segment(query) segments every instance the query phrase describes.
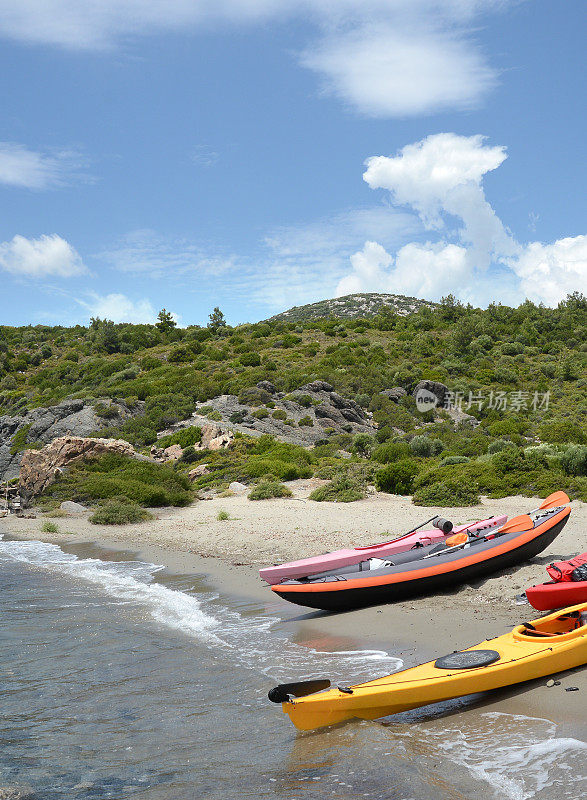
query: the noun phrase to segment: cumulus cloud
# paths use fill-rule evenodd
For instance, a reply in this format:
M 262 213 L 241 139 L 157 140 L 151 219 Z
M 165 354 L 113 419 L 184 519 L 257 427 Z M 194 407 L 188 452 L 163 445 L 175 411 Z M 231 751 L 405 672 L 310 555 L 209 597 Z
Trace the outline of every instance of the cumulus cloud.
M 0 183 L 12 186 L 38 190 L 60 187 L 79 177 L 83 164 L 79 153 L 71 151 L 64 151 L 53 154 L 43 153 L 31 150 L 19 143 L 0 142 Z
M 587 292 L 587 235 L 559 239 L 551 244 L 533 242 L 524 247 L 519 255 L 508 262 L 520 279 L 520 286 L 525 296 L 536 302 L 543 302 L 548 305 L 554 305 L 562 300 L 569 294 L 575 291 Z
M 527 298 L 553 306 L 570 292 L 587 290 L 587 241 L 585 236 L 563 239 L 550 244 L 535 242 L 524 245 L 517 242 L 498 217 L 485 196 L 482 183 L 484 175 L 498 168 L 507 157 L 504 146 L 488 146 L 483 136 L 464 137 L 451 133 L 441 133 L 405 147 L 394 157 L 380 156 L 368 159 L 364 179 L 371 188 L 388 190 L 393 205 L 409 207 L 415 212 L 426 229 L 440 231 L 440 241 L 424 243 L 412 242 L 404 245 L 392 256 L 374 241 L 368 241 L 363 249 L 351 258 L 352 272 L 339 282 L 337 289 L 339 295 L 361 290 L 386 291 L 437 299 L 450 292 L 474 304 L 485 305 L 493 299 L 513 304 Z
M 314 25 L 319 37 L 300 56 L 301 63 L 321 75 L 327 88 L 360 112 L 378 116 L 403 116 L 435 112 L 449 108 L 462 109 L 476 105 L 496 83 L 497 73 L 467 30 L 482 13 L 507 6 L 511 0 L 168 0 L 102 0 L 98 3 L 73 3 L 67 0 L 0 0 L 0 35 L 29 43 L 50 44 L 74 50 L 108 50 L 133 37 L 168 31 L 190 31 L 212 26 L 250 25 L 298 19 Z
M 149 299 L 144 298 L 134 301 L 120 293 L 112 293 L 105 295 L 100 295 L 96 293 L 90 293 L 87 299 L 76 299 L 79 305 L 86 309 L 89 317 L 98 317 L 102 319 L 109 319 L 117 323 L 123 322 L 152 324 L 156 321 L 157 313 Z
M 434 134 L 417 143 L 408 145 L 395 157 L 378 156 L 367 160 L 363 178 L 372 189 L 383 188 L 389 190 L 393 203 L 413 207 L 428 229 L 442 229 L 448 215 L 461 220 L 460 240 L 471 246 L 470 255 L 477 268 L 488 268 L 491 258 L 515 254 L 516 245 L 486 199 L 482 185 L 483 176 L 499 167 L 507 157 L 504 146 L 487 146 L 484 136 L 460 136 L 453 133 Z
M 56 234 L 43 235 L 36 239 L 28 239 L 20 235 L 15 235 L 11 241 L 0 243 L 0 268 L 15 275 L 35 278 L 46 277 L 73 277 L 87 273 L 81 257 L 73 247 L 64 239 Z

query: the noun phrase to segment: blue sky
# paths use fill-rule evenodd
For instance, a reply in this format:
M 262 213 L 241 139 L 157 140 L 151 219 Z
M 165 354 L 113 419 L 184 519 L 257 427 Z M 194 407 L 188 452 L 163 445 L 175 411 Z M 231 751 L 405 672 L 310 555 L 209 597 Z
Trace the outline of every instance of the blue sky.
M 388 291 L 436 299 L 449 292 L 481 306 L 493 300 L 516 304 L 526 298 L 554 306 L 571 290 L 587 291 L 587 237 L 585 233 L 585 4 L 576 0 L 563 4 L 478 0 L 107 0 L 71 4 L 63 0 L 8 0 L 0 4 L 0 198 L 0 266 L 3 324 L 86 322 L 93 315 L 131 321 L 151 321 L 162 305 L 174 312 L 182 324 L 204 323 L 212 307 L 219 304 L 232 323 L 262 319 L 287 307 L 354 291 Z

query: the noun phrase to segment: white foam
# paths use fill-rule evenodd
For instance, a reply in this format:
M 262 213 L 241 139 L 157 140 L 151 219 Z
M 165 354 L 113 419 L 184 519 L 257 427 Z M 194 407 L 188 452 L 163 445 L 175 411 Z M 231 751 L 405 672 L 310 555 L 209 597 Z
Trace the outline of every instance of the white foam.
M 584 763 L 587 752 L 587 743 L 571 738 L 556 738 L 556 725 L 547 720 L 497 712 L 486 712 L 477 717 L 475 728 L 464 724 L 447 727 L 445 721 L 422 734 L 425 739 L 432 738 L 435 748 L 442 751 L 454 762 L 468 769 L 472 775 L 490 785 L 495 798 L 514 800 L 532 800 L 556 796 L 558 800 L 576 800 L 584 795 L 585 789 Z
M 75 579 L 87 581 L 97 586 L 111 597 L 144 607 L 156 621 L 199 638 L 221 642 L 211 629 L 218 627 L 218 621 L 203 612 L 197 598 L 171 589 L 152 581 L 153 575 L 164 567 L 139 561 L 105 562 L 95 559 L 80 559 L 72 554 L 65 553 L 57 545 L 35 541 L 0 541 L 0 559 L 9 559 L 26 564 L 33 568 L 46 570 Z
M 0 559 L 11 559 L 28 565 L 33 568 L 48 570 L 73 579 L 87 581 L 117 600 L 142 607 L 159 623 L 182 632 L 225 650 L 230 647 L 232 662 L 260 672 L 277 681 L 310 678 L 335 673 L 347 680 L 372 677 L 373 664 L 385 665 L 384 672 L 396 671 L 404 664 L 401 660 L 381 650 L 347 650 L 334 652 L 317 650 L 293 643 L 271 629 L 282 621 L 277 617 L 264 615 L 244 616 L 214 602 L 217 597 L 211 594 L 197 596 L 172 589 L 152 580 L 154 575 L 165 567 L 138 561 L 102 561 L 98 559 L 81 559 L 60 549 L 57 545 L 38 541 L 2 541 L 0 545 Z

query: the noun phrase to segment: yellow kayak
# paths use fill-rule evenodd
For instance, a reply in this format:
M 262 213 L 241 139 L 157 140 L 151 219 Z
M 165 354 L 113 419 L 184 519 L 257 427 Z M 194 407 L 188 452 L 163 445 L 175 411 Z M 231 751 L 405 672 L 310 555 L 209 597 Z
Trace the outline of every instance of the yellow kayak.
M 281 685 L 269 691 L 269 699 L 280 703 L 298 730 L 310 730 L 338 723 L 352 718 L 375 719 L 441 701 L 494 689 L 538 678 L 587 663 L 587 602 L 561 610 L 529 623 L 522 623 L 506 634 L 430 662 L 365 683 L 321 691 L 331 685 L 329 681 L 312 681 Z

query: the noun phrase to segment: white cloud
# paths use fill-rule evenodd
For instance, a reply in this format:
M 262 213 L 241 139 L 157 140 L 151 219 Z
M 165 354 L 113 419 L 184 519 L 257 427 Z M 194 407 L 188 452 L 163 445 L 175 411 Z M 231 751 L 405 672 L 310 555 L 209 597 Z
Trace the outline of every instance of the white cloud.
M 153 324 L 156 320 L 157 314 L 150 300 L 145 298 L 135 301 L 120 293 L 112 293 L 105 295 L 100 295 L 96 293 L 89 293 L 88 300 L 76 299 L 79 304 L 88 311 L 88 317 L 98 317 L 102 319 L 109 319 L 117 323 L 121 322 Z
M 65 240 L 56 234 L 43 235 L 36 239 L 29 239 L 17 234 L 11 241 L 0 243 L 0 268 L 15 275 L 30 277 L 71 277 L 81 275 L 87 272 L 80 256 L 74 248 Z
M 444 243 L 432 244 L 409 243 L 398 250 L 395 259 L 378 243 L 367 241 L 362 250 L 351 256 L 352 273 L 341 280 L 337 286 L 336 295 L 341 296 L 362 291 L 379 291 L 435 299 L 452 291 L 455 285 L 461 285 L 470 278 L 466 249 L 457 245 Z
M 153 278 L 172 277 L 193 273 L 220 275 L 233 267 L 235 263 L 235 256 L 212 255 L 200 245 L 187 240 L 161 236 L 152 230 L 144 229 L 130 232 L 116 246 L 97 254 L 97 258 L 121 272 L 139 274 L 148 274 Z
M 84 166 L 80 154 L 72 151 L 63 151 L 51 154 L 33 151 L 18 143 L 0 142 L 0 183 L 13 186 L 39 190 L 61 187 L 69 183 L 72 179 L 80 177 L 80 169 Z
M 559 239 L 551 244 L 533 242 L 524 247 L 520 255 L 508 262 L 520 279 L 521 288 L 524 295 L 535 302 L 543 302 L 547 305 L 555 305 L 572 292 L 579 291 L 587 294 L 587 235 Z
M 212 26 L 248 25 L 297 19 L 312 24 L 319 32 L 317 41 L 300 56 L 301 63 L 319 73 L 329 88 L 345 102 L 362 113 L 380 116 L 402 116 L 475 106 L 496 83 L 496 70 L 488 64 L 484 54 L 469 34 L 467 29 L 482 13 L 507 6 L 512 0 L 166 0 L 102 0 L 90 3 L 76 3 L 66 0 L 0 0 L 0 35 L 29 43 L 48 44 L 74 50 L 107 50 L 138 36 L 169 31 L 185 32 Z
M 466 109 L 477 105 L 496 82 L 495 72 L 466 38 L 434 30 L 427 31 L 398 29 L 395 25 L 374 24 L 365 26 L 344 35 L 336 33 L 328 36 L 318 46 L 307 51 L 302 58 L 303 64 L 323 75 L 326 90 L 366 115 L 378 117 L 396 116 L 400 117 L 434 113 L 448 109 Z
M 465 137 L 450 133 L 441 133 L 405 147 L 394 157 L 381 156 L 368 159 L 364 179 L 372 189 L 381 188 L 388 190 L 393 204 L 412 208 L 427 229 L 441 231 L 442 237 L 436 242 L 403 244 L 393 257 L 374 241 L 368 241 L 363 249 L 351 258 L 351 272 L 338 283 L 337 294 L 368 290 L 414 295 L 433 300 L 451 292 L 466 301 L 482 305 L 494 300 L 515 304 L 527 298 L 553 306 L 574 290 L 587 290 L 587 236 L 560 239 L 552 244 L 536 242 L 525 245 L 519 244 L 505 227 L 485 197 L 482 183 L 484 175 L 498 168 L 506 158 L 505 147 L 489 147 L 482 136 Z M 454 220 L 460 221 L 460 227 L 454 228 Z
M 192 150 L 190 156 L 192 162 L 198 166 L 205 167 L 211 167 L 215 165 L 219 158 L 219 153 L 214 150 L 211 146 L 203 144 L 195 146 Z

